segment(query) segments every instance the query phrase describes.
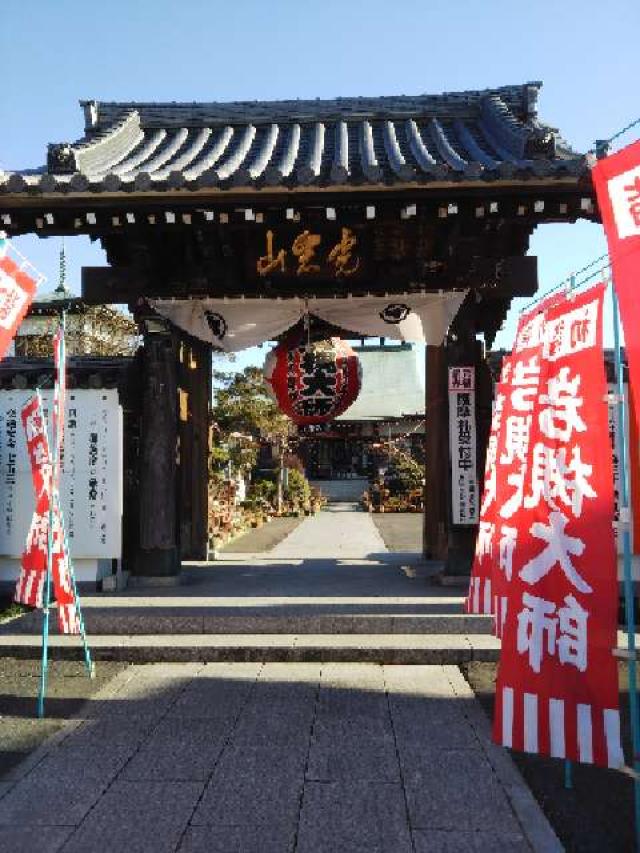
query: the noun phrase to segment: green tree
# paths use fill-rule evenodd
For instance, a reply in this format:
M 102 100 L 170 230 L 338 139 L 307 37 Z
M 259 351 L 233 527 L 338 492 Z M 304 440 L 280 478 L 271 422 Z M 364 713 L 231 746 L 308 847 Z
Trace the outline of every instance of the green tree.
M 280 410 L 269 394 L 260 368 L 248 367 L 242 372 L 214 371 L 214 399 L 212 417 L 219 431 L 210 458 L 212 473 L 222 473 L 229 461 L 235 471 L 247 471 L 253 468 L 257 459 L 260 440 L 282 441 L 292 430 L 292 423 Z
M 254 367 L 248 367 L 241 373 L 214 371 L 214 394 L 213 417 L 222 432 L 228 434 L 235 432 L 255 437 L 272 438 L 287 436 L 291 429 L 291 421 L 283 414 L 268 393 L 261 369 Z

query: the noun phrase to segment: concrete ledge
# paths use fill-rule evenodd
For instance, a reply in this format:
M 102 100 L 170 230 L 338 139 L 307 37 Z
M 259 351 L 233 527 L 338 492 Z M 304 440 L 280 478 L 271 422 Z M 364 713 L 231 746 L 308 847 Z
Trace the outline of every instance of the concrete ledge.
M 469 588 L 470 576 L 468 575 L 461 575 L 441 574 L 434 577 L 434 583 L 443 587 L 449 587 L 462 588 L 466 590 Z
M 128 578 L 128 586 L 132 588 L 142 588 L 177 587 L 182 584 L 182 575 L 180 573 L 172 575 L 160 576 L 130 574 Z
M 95 659 L 143 663 L 152 662 L 363 662 L 385 664 L 459 664 L 475 660 L 494 661 L 499 650 L 490 637 L 467 635 L 421 635 L 401 634 L 389 635 L 286 634 L 184 635 L 167 637 L 143 635 L 118 636 L 106 635 L 90 637 L 89 643 Z M 40 657 L 40 635 L 13 635 L 0 636 L 0 653 L 9 656 L 33 659 Z M 53 659 L 73 659 L 81 657 L 79 638 L 55 636 L 51 638 L 50 655 Z
M 469 615 L 458 613 L 389 615 L 363 615 L 320 613 L 297 613 L 277 615 L 264 615 L 264 611 L 253 613 L 242 610 L 232 613 L 230 609 L 216 608 L 219 612 L 213 615 L 211 607 L 91 607 L 82 608 L 88 633 L 94 635 L 273 634 L 453 634 L 490 634 L 492 627 L 492 617 Z M 42 612 L 30 612 L 7 623 L 0 628 L 0 634 L 35 634 L 41 630 Z M 54 619 L 51 626 L 52 635 L 58 634 L 57 623 Z

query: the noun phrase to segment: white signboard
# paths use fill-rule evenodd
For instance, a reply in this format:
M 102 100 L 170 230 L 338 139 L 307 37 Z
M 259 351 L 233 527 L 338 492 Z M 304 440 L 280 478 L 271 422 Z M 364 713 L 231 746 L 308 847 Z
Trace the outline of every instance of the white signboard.
M 122 545 L 123 467 L 123 430 L 122 413 L 116 390 L 79 390 L 67 391 L 65 443 L 61 482 L 61 500 L 65 519 L 72 558 L 120 558 Z M 24 549 L 28 529 L 34 509 L 35 498 L 20 413 L 24 404 L 34 392 L 30 390 L 0 391 L 0 556 L 20 557 Z M 42 391 L 44 413 L 50 418 L 53 391 Z
M 479 519 L 478 481 L 476 463 L 475 373 L 475 367 L 449 367 L 449 418 L 452 485 L 452 522 L 457 525 L 470 525 L 477 524 Z

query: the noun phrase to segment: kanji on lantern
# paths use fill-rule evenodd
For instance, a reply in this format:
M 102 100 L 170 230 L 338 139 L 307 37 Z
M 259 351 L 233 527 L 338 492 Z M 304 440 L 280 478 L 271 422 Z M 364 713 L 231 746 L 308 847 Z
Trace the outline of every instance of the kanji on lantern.
M 267 357 L 264 371 L 267 384 L 283 412 L 299 425 L 319 424 L 330 421 L 348 409 L 358 396 L 361 385 L 361 373 L 358 358 L 346 342 L 336 338 L 330 340 L 304 344 L 299 333 L 287 337 Z

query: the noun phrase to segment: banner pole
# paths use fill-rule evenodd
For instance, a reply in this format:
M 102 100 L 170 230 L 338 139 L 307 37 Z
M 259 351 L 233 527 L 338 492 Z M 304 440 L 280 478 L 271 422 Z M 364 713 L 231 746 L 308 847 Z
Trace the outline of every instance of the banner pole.
M 564 787 L 567 791 L 573 789 L 573 772 L 572 761 L 569 759 L 565 759 L 564 764 Z M 568 296 L 573 293 L 576 287 L 576 273 L 570 275 L 567 289 L 565 295 Z
M 43 600 L 43 617 L 42 650 L 40 685 L 37 706 L 37 717 L 44 718 L 44 708 L 48 670 L 48 646 L 49 640 L 51 597 L 51 572 L 53 549 L 53 494 L 55 455 L 53 455 L 51 469 L 49 487 L 50 492 L 49 503 L 47 539 L 47 555 L 45 585 Z M 39 408 L 43 412 L 40 390 L 36 389 Z
M 630 531 L 630 519 L 627 456 L 627 433 L 624 402 L 624 383 L 618 300 L 612 280 L 611 283 L 613 321 L 617 407 L 620 441 L 619 451 L 620 469 L 620 517 L 623 549 L 625 616 L 628 647 L 628 664 L 629 704 L 632 735 L 634 778 L 634 809 L 635 817 L 636 849 L 640 851 L 640 722 L 638 715 L 637 675 L 635 631 L 635 622 Z
M 62 533 L 64 538 L 65 549 L 69 562 L 69 572 L 73 588 L 83 647 L 85 664 L 90 678 L 95 678 L 95 665 L 91 658 L 91 654 L 87 639 L 85 625 L 78 593 L 74 569 L 71 557 L 65 522 L 60 503 L 58 498 L 59 515 L 61 522 Z
M 90 678 L 95 678 L 95 667 L 92 661 L 86 635 L 86 630 L 76 583 L 75 573 L 71 556 L 65 521 L 58 490 L 56 494 L 56 502 L 62 535 L 64 539 L 64 547 L 68 562 L 68 569 L 72 584 L 75 603 L 83 647 L 85 665 Z M 59 359 L 59 370 L 66 376 L 66 311 L 62 310 L 60 324 L 62 333 L 60 346 L 61 352 Z M 62 384 L 61 377 L 57 375 L 58 389 L 58 398 L 62 399 L 61 384 L 66 388 L 66 379 Z M 66 401 L 66 393 L 61 405 L 63 412 Z
M 49 628 L 50 590 L 50 576 L 48 558 L 47 556 L 47 563 L 45 587 L 43 598 L 43 617 L 42 640 L 42 649 L 40 683 L 37 704 L 37 714 L 38 718 L 44 718 L 44 707 L 48 669 L 48 650 Z M 49 553 L 49 543 L 48 545 L 48 555 Z
M 568 759 L 565 759 L 564 766 L 564 789 L 571 790 L 573 786 L 572 761 Z

